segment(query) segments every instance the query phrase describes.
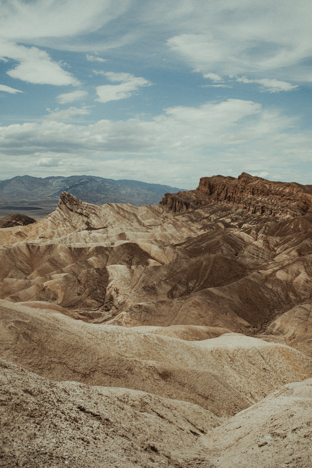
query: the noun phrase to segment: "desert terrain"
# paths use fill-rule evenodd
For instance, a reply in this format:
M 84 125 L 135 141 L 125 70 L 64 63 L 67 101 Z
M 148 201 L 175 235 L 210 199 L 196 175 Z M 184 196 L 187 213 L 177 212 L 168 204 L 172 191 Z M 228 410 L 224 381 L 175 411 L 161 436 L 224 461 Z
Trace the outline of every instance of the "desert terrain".
M 22 214 L 3 217 L 0 221 L 0 466 L 55 467 L 160 467 L 243 468 L 312 467 L 312 186 L 270 181 L 244 173 L 237 178 L 218 176 L 202 178 L 196 190 L 165 194 L 159 205 L 136 206 L 126 203 L 89 204 L 63 190 L 56 209 L 41 220 Z

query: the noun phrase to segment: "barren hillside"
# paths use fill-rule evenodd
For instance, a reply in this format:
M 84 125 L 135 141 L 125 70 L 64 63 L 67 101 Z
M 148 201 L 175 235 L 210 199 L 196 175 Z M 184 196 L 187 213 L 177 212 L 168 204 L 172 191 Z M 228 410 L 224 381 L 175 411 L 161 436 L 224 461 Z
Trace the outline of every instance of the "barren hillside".
M 310 466 L 312 460 L 310 420 L 312 413 L 312 367 L 312 187 L 291 183 L 272 182 L 243 173 L 237 178 L 217 176 L 202 178 L 196 190 L 165 195 L 159 206 L 120 204 L 90 205 L 66 192 L 62 193 L 56 210 L 45 218 L 29 224 L 0 229 L 0 354 L 2 358 L 3 390 L 0 403 L 2 448 L 0 465 L 45 466 L 108 466 L 245 467 Z

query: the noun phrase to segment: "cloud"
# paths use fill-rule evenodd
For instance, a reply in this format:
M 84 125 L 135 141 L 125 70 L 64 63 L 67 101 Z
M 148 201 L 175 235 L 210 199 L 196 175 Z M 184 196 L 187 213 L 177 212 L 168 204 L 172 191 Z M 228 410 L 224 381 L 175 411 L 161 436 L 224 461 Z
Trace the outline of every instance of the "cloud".
M 267 91 L 272 93 L 284 91 L 291 91 L 297 88 L 298 88 L 298 86 L 284 81 L 280 81 L 275 79 L 248 79 L 245 77 L 241 77 L 243 78 L 237 78 L 236 81 L 248 84 L 252 83 L 256 83 L 261 85 L 262 91 Z
M 77 116 L 86 115 L 90 114 L 90 112 L 89 107 L 85 106 L 81 108 L 71 107 L 68 109 L 61 110 L 57 109 L 54 111 L 49 110 L 51 109 L 46 109 L 51 113 L 45 117 L 47 120 L 60 121 L 70 121 L 74 120 L 73 118 Z
M 145 79 L 141 77 L 136 77 L 130 74 L 126 73 L 121 73 L 105 72 L 105 76 L 112 82 L 119 82 L 122 84 L 116 85 L 104 85 L 96 87 L 96 90 L 98 97 L 97 101 L 104 103 L 111 101 L 123 99 L 130 97 L 141 87 L 150 86 L 152 83 Z
M 50 167 L 56 167 L 60 165 L 61 165 L 61 161 L 57 160 L 59 159 L 52 158 L 48 158 L 44 157 L 46 158 L 40 158 L 36 163 L 37 166 Z
M 93 74 L 95 75 L 99 75 L 106 76 L 106 74 L 107 72 L 99 70 L 100 71 L 94 70 L 93 69 Z
M 203 85 L 200 87 L 205 88 L 232 88 L 232 86 L 224 84 L 216 84 L 212 85 L 212 84 L 210 85 Z
M 105 72 L 105 76 L 112 82 L 120 82 L 127 83 L 136 82 L 143 83 L 143 84 L 148 83 L 144 78 L 138 78 L 128 73 Z
M 79 100 L 88 95 L 89 94 L 85 91 L 81 90 L 77 90 L 72 92 L 59 95 L 56 99 L 60 104 L 64 104 L 76 101 L 77 100 Z
M 5 85 L 0 85 L 0 91 L 9 93 L 10 94 L 22 93 L 22 91 L 9 87 Z
M 63 68 L 62 64 L 52 60 L 50 56 L 42 47 L 48 47 L 52 49 L 69 49 L 75 44 L 80 43 L 82 49 L 86 48 L 84 41 L 77 41 L 78 35 L 93 33 L 126 11 L 130 4 L 131 0 L 120 0 L 117 5 L 111 0 L 91 0 L 87 2 L 80 0 L 34 0 L 30 1 L 20 0 L 3 0 L 1 4 L 0 27 L 0 45 L 2 60 L 11 59 L 19 63 L 6 73 L 11 77 L 35 84 L 46 84 L 58 86 L 78 85 L 79 81 Z M 95 60 L 104 62 L 104 59 L 90 55 Z M 27 47 L 28 42 L 33 47 Z
M 269 76 L 273 79 L 289 81 L 311 81 L 312 77 L 309 62 L 312 50 L 311 41 L 311 30 L 312 14 L 311 3 L 307 0 L 297 0 L 295 7 L 292 0 L 286 0 L 279 2 L 240 0 L 225 0 L 221 2 L 203 2 L 199 0 L 168 1 L 162 0 L 157 1 L 147 0 L 140 2 L 140 7 L 132 0 L 121 0 L 116 3 L 111 0 L 91 0 L 87 3 L 80 0 L 51 0 L 13 1 L 3 0 L 1 4 L 0 35 L 4 41 L 33 45 L 55 49 L 83 51 L 87 53 L 87 60 L 101 62 L 105 60 L 90 51 L 113 51 L 114 57 L 127 54 L 140 55 L 141 59 L 166 60 L 182 60 L 195 70 L 207 76 L 245 75 L 257 79 Z M 170 50 L 165 50 L 166 43 Z M 123 52 L 118 51 L 123 46 Z
M 168 48 L 195 70 L 205 75 L 212 73 L 220 76 L 239 75 L 248 73 L 249 76 L 255 75 L 255 79 L 264 78 L 269 75 L 276 80 L 304 81 L 312 82 L 312 77 L 309 62 L 312 53 L 311 32 L 312 12 L 311 3 L 307 0 L 297 0 L 295 7 L 292 0 L 277 2 L 238 0 L 227 0 L 220 2 L 208 2 L 204 5 L 198 0 L 193 0 L 194 9 L 189 12 L 189 20 L 187 24 L 180 19 L 182 27 L 180 32 L 176 32 L 167 42 Z
M 200 176 L 220 173 L 237 175 L 244 170 L 251 173 L 268 173 L 285 180 L 296 178 L 298 182 L 309 183 L 303 180 L 310 174 L 312 155 L 312 138 L 309 132 L 296 132 L 296 120 L 282 114 L 276 109 L 262 107 L 259 103 L 235 99 L 229 99 L 224 101 L 206 103 L 197 107 L 178 106 L 169 108 L 163 113 L 149 120 L 137 118 L 117 121 L 103 120 L 87 125 L 79 125 L 62 121 L 66 116 L 68 120 L 88 112 L 86 108 L 79 109 L 73 108 L 68 109 L 67 114 L 57 110 L 41 123 L 34 122 L 0 127 L 0 158 L 6 162 L 6 170 L 10 169 L 15 175 L 35 166 L 44 170 L 57 161 L 62 161 L 62 166 L 55 168 L 63 173 L 83 173 L 102 174 L 106 177 L 117 178 L 130 178 L 174 185 L 183 188 L 196 187 Z M 299 161 L 300 169 L 295 170 L 294 161 Z
M 83 0 L 34 0 L 30 1 L 20 0 L 3 0 L 1 3 L 1 9 L 0 26 L 1 36 L 14 41 L 24 42 L 38 38 L 40 40 L 58 38 L 67 38 L 96 31 L 103 26 L 127 11 L 131 2 L 128 0 L 119 0 L 117 4 L 112 0 L 90 0 L 86 2 Z
M 37 152 L 50 151 L 57 153 L 61 148 L 68 153 L 77 154 L 77 150 L 90 153 L 97 152 L 105 154 L 111 152 L 122 154 L 137 153 L 157 153 L 184 152 L 189 156 L 189 151 L 196 152 L 205 147 L 236 145 L 264 138 L 278 133 L 294 123 L 291 119 L 282 116 L 276 111 L 263 110 L 260 104 L 254 102 L 234 99 L 218 102 L 209 102 L 197 107 L 186 107 L 180 106 L 168 108 L 165 112 L 148 121 L 137 118 L 121 121 L 102 120 L 91 125 L 77 125 L 60 122 L 59 120 L 69 120 L 75 116 L 89 113 L 89 109 L 85 107 L 79 109 L 72 107 L 66 110 L 52 112 L 43 123 L 26 123 L 22 125 L 13 125 L 6 127 L 0 127 L 0 150 L 18 152 L 23 148 L 24 153 L 27 149 L 31 153 L 35 147 Z
M 221 81 L 223 81 L 221 76 L 218 75 L 214 73 L 207 73 L 203 75 L 205 79 L 206 78 L 211 79 L 211 80 L 216 82 Z
M 57 86 L 72 85 L 78 85 L 79 81 L 68 72 L 62 68 L 60 64 L 52 60 L 48 53 L 35 47 L 28 48 L 24 46 L 17 45 L 6 42 L 0 43 L 3 56 L 19 62 L 20 63 L 6 73 L 11 77 L 35 84 L 48 84 Z
M 211 80 L 215 83 L 219 83 L 218 84 L 202 85 L 203 88 L 231 88 L 233 87 L 222 82 L 224 81 L 222 77 L 214 73 L 207 73 L 203 75 L 203 77 Z
M 312 45 L 311 36 L 312 8 L 309 0 L 286 0 L 274 2 L 267 0 L 226 0 L 211 2 L 199 0 L 146 0 L 138 2 L 131 0 L 89 0 L 1 0 L 0 47 L 4 71 L 9 73 L 11 90 L 18 88 L 15 79 L 35 84 L 47 84 L 57 86 L 79 85 L 78 79 L 87 80 L 93 68 L 102 68 L 91 77 L 99 103 L 129 98 L 151 84 L 142 70 L 155 70 L 155 87 L 146 102 L 136 112 L 147 112 L 142 118 L 122 119 L 112 105 L 105 108 L 106 119 L 86 126 L 91 108 L 84 106 L 71 107 L 85 96 L 82 86 L 73 92 L 65 88 L 58 91 L 58 109 L 54 108 L 41 122 L 0 128 L 0 147 L 5 167 L 14 167 L 17 172 L 31 168 L 48 171 L 53 159 L 65 161 L 55 169 L 84 171 L 110 168 L 110 176 L 121 174 L 135 178 L 173 181 L 175 177 L 188 181 L 204 174 L 231 172 L 241 167 L 248 172 L 273 174 L 270 168 L 275 164 L 281 174 L 287 164 L 293 168 L 295 160 L 311 161 L 311 138 L 307 131 L 299 131 L 296 120 L 273 108 L 273 102 L 281 102 L 282 96 L 272 95 L 270 101 L 260 94 L 264 102 L 270 102 L 270 108 L 251 101 L 240 99 L 219 100 L 203 103 L 203 96 L 225 94 L 216 88 L 238 87 L 239 94 L 227 94 L 241 97 L 252 82 L 259 90 L 271 92 L 285 91 L 283 109 L 291 108 L 291 93 L 301 81 L 312 82 L 311 66 Z M 50 107 L 54 95 L 48 87 L 27 86 L 28 111 L 21 109 L 21 117 L 37 118 L 43 106 Z M 107 72 L 103 57 L 108 59 L 112 70 L 120 70 L 121 64 L 129 63 L 128 70 L 136 75 Z M 309 108 L 301 107 L 301 122 L 308 128 Z M 188 68 L 206 77 L 204 82 L 189 74 Z M 133 113 L 134 99 L 122 105 Z M 156 104 L 153 100 L 157 90 L 164 91 Z M 217 90 L 205 93 L 197 83 Z M 310 91 L 305 87 L 296 94 L 299 98 Z M 95 111 L 104 113 L 100 105 L 96 104 Z M 196 99 L 197 106 L 191 106 L 192 99 Z M 163 101 L 168 108 L 162 112 Z M 60 109 L 64 103 L 68 109 Z M 111 114 L 116 121 L 109 120 Z
M 104 62 L 107 60 L 100 57 L 92 55 L 87 54 L 86 57 L 88 61 L 93 61 Z

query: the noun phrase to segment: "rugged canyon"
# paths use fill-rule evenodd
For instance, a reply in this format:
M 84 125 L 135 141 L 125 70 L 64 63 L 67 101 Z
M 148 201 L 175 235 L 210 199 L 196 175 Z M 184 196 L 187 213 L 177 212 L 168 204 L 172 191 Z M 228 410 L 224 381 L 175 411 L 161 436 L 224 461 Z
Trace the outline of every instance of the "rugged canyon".
M 237 178 L 220 176 L 202 177 L 196 190 L 165 194 L 158 206 L 109 203 L 100 206 L 86 203 L 64 190 L 55 211 L 37 221 L 21 215 L 0 219 L 0 380 L 0 466 L 55 467 L 166 467 L 239 468 L 311 467 L 312 458 L 312 185 L 270 181 L 244 173 Z

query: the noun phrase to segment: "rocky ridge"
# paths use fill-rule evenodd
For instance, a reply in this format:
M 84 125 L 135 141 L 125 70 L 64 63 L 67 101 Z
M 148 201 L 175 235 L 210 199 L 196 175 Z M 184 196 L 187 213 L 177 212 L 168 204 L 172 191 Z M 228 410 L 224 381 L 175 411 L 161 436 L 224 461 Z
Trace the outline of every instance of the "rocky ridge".
M 191 191 L 179 192 L 175 194 L 166 193 L 161 203 L 166 209 L 175 212 L 179 212 L 184 210 L 193 209 L 216 203 L 230 206 L 234 209 L 241 209 L 247 212 L 254 214 L 283 217 L 288 216 L 300 216 L 312 210 L 312 185 L 305 186 L 295 183 L 272 182 L 259 177 L 254 177 L 246 173 L 242 173 L 238 178 L 221 176 L 205 177 L 201 178 L 199 185 L 196 190 Z
M 268 181 L 243 174 L 238 179 L 222 177 L 202 178 L 197 190 L 165 196 L 160 206 L 134 206 L 127 204 L 90 205 L 66 192 L 62 193 L 56 210 L 45 218 L 29 225 L 0 229 L 0 354 L 5 361 L 6 382 L 23 382 L 19 388 L 6 387 L 0 406 L 1 434 L 11 433 L 17 443 L 13 446 L 6 437 L 0 462 L 38 464 L 42 459 L 47 466 L 91 466 L 161 466 L 221 468 L 255 465 L 261 468 L 280 466 L 311 466 L 311 403 L 312 349 L 312 237 L 311 186 Z M 36 405 L 44 405 L 47 422 L 45 433 L 57 441 L 56 447 L 49 443 L 42 458 L 37 424 L 43 424 L 43 415 L 35 412 Z M 103 422 L 80 429 L 71 420 L 64 393 L 72 405 L 86 409 L 79 416 Z M 129 442 L 122 430 L 120 400 L 127 415 L 125 426 L 136 420 Z M 24 413 L 24 389 L 34 388 L 32 406 Z M 93 405 L 102 397 L 107 400 L 100 412 Z M 67 457 L 71 447 L 76 447 L 80 459 Z M 32 448 L 25 459 L 21 451 L 28 443 Z M 197 415 L 201 430 L 190 417 L 190 411 Z M 164 411 L 175 428 L 167 429 Z M 110 410 L 115 414 L 114 425 L 108 424 Z M 101 442 L 91 442 L 96 431 L 101 435 Z M 61 427 L 63 435 L 60 440 L 55 436 Z M 169 430 L 170 435 L 164 439 L 161 432 Z M 55 448 L 58 457 L 49 457 Z
M 5 228 L 19 226 L 23 226 L 35 223 L 37 221 L 36 220 L 32 218 L 22 214 L 15 214 L 11 215 L 1 218 L 0 219 L 0 228 Z

